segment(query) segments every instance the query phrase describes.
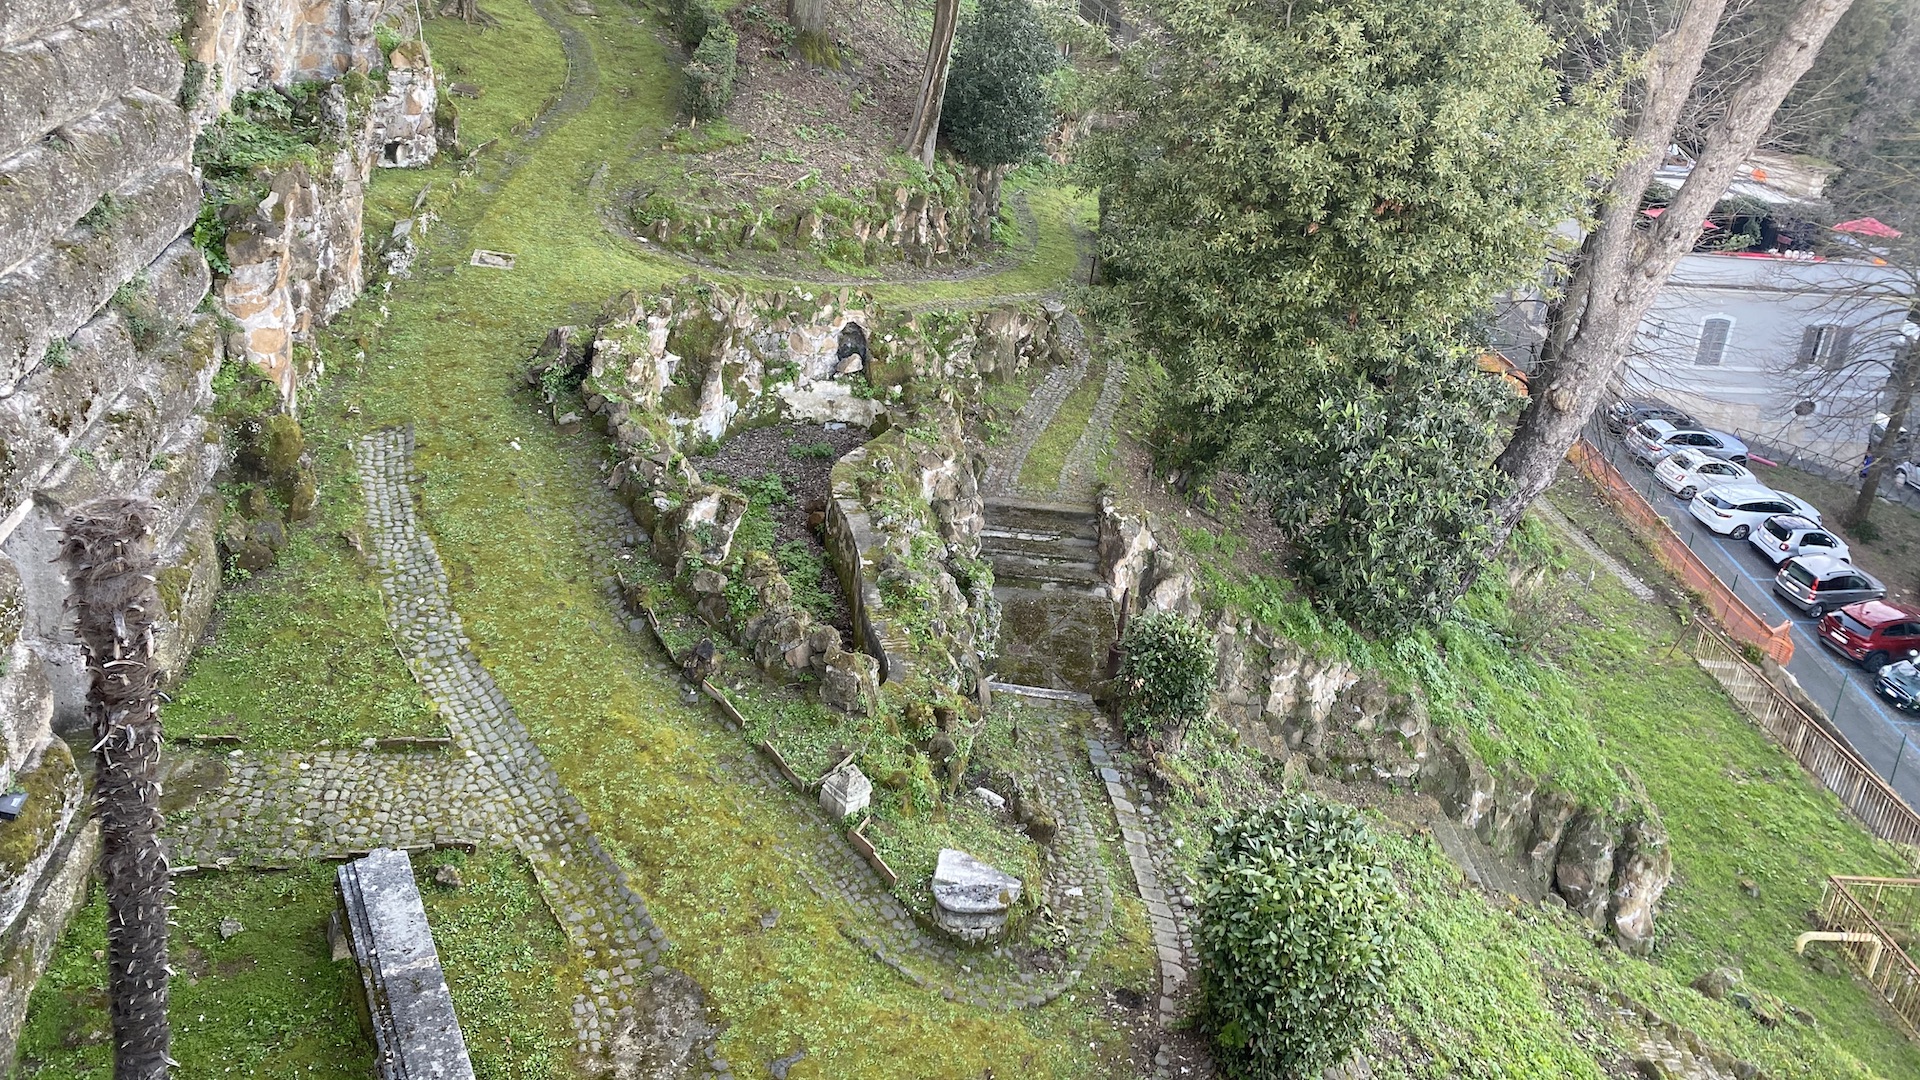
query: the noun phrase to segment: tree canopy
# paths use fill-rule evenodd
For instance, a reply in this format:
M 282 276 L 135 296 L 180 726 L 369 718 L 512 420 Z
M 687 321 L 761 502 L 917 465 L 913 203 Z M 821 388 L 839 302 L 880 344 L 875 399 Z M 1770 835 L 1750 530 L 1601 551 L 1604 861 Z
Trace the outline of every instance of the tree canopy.
M 983 0 L 962 28 L 952 60 L 939 127 L 951 150 L 965 163 L 982 168 L 1021 164 L 1039 155 L 1052 122 L 1053 105 L 1044 80 L 1059 64 L 1059 54 L 1029 0 Z
M 1296 565 L 1322 605 L 1379 630 L 1444 612 L 1433 583 L 1470 560 L 1494 488 L 1491 398 L 1462 346 L 1463 326 L 1510 286 L 1537 279 L 1561 225 L 1582 218 L 1614 153 L 1610 103 L 1598 90 L 1568 95 L 1546 62 L 1554 43 L 1514 0 L 1450 0 L 1417 6 L 1382 0 L 1301 0 L 1286 6 L 1226 0 L 1170 0 L 1161 12 L 1164 31 L 1129 51 L 1111 90 L 1122 120 L 1089 138 L 1080 161 L 1102 194 L 1102 259 L 1134 335 L 1165 369 L 1157 401 L 1156 450 L 1165 464 L 1199 474 L 1223 468 L 1251 473 L 1299 553 Z
M 1299 391 L 1411 334 L 1448 329 L 1485 308 L 1500 289 L 1537 277 L 1557 226 L 1584 213 L 1593 179 L 1612 156 L 1607 110 L 1589 99 L 1564 100 L 1559 79 L 1544 63 L 1552 42 L 1513 0 L 1454 0 L 1413 6 L 1382 0 L 1306 0 L 1283 6 L 1227 0 L 1172 0 L 1161 10 L 1165 33 L 1130 51 L 1112 90 L 1124 120 L 1090 138 L 1080 159 L 1103 195 L 1102 254 L 1135 328 L 1169 369 L 1161 429 L 1181 433 L 1175 455 L 1195 465 L 1242 464 L 1297 413 Z

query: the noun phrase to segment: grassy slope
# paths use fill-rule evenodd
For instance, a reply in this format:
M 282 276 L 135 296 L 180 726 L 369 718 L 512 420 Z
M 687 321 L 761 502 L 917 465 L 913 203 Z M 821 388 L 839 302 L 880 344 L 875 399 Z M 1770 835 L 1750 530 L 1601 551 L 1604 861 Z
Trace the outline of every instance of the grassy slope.
M 311 438 L 336 446 L 380 424 L 416 422 L 423 516 L 438 542 L 475 647 L 650 902 L 652 913 L 679 947 L 672 960 L 700 981 L 725 1029 L 720 1052 L 745 1067 L 807 1047 L 795 1077 L 1098 1076 L 1123 1036 L 1096 1026 L 1084 993 L 1034 1013 L 1007 1014 L 952 1006 L 912 987 L 841 937 L 836 914 L 803 885 L 774 836 L 789 807 L 745 798 L 717 765 L 741 748 L 703 713 L 685 708 L 599 594 L 605 568 L 589 565 L 574 528 L 583 505 L 606 497 L 595 469 L 606 453 L 598 436 L 559 437 L 519 388 L 519 366 L 551 325 L 579 318 L 620 288 L 656 286 L 683 275 L 685 267 L 605 232 L 588 183 L 603 161 L 614 179 L 670 122 L 671 71 L 652 32 L 625 4 L 602 3 L 603 19 L 572 21 L 593 39 L 602 91 L 587 109 L 547 134 L 524 168 L 503 180 L 491 158 L 476 177 L 458 178 L 447 163 L 421 173 L 380 172 L 369 200 L 368 235 L 380 236 L 426 181 L 435 185 L 447 223 L 432 234 L 442 245 L 412 279 L 354 309 L 320 344 L 333 372 L 304 412 Z M 291 662 L 329 638 L 360 643 L 332 660 L 328 677 L 403 697 L 409 686 L 383 641 L 374 594 L 361 589 L 352 603 L 326 604 L 298 627 L 281 617 L 229 620 L 226 649 L 253 662 L 197 664 L 186 689 L 210 702 L 273 699 L 300 677 Z M 509 130 L 555 94 L 566 66 L 551 32 L 522 1 L 487 5 L 502 27 L 485 33 L 442 19 L 428 23 L 435 56 L 457 78 L 481 83 L 486 96 L 460 104 L 469 145 Z M 1041 228 L 1033 259 L 994 277 L 879 289 L 893 301 L 957 300 L 1055 287 L 1078 255 L 1067 222 L 1084 216 L 1081 199 L 1035 193 Z M 448 963 L 457 996 L 499 1016 L 524 1011 L 533 1030 L 546 1030 L 562 996 L 509 973 L 540 952 L 544 929 L 522 928 L 500 936 L 500 955 Z M 289 613 L 342 556 L 312 537 L 227 608 L 253 601 Z M 512 273 L 467 268 L 464 254 L 472 246 L 518 252 Z M 335 453 L 321 462 L 327 498 L 353 499 L 347 462 Z M 1138 940 L 1096 963 L 1095 977 L 1133 978 Z M 484 1076 L 523 1075 L 515 1054 L 479 1054 Z M 760 931 L 757 917 L 770 907 L 782 911 L 776 929 Z
M 1663 902 L 1651 963 L 1593 946 L 1585 929 L 1558 910 L 1490 907 L 1425 841 L 1389 841 L 1412 908 L 1406 967 L 1381 1036 L 1392 1050 L 1373 1061 L 1377 1076 L 1424 1077 L 1601 1076 L 1594 1062 L 1621 1048 L 1567 977 L 1618 991 L 1776 1077 L 1920 1077 L 1920 1059 L 1866 990 L 1849 978 L 1823 975 L 1791 951 L 1828 873 L 1897 874 L 1900 866 L 1734 708 L 1710 677 L 1684 655 L 1668 651 L 1681 626 L 1666 607 L 1638 602 L 1613 578 L 1539 526 L 1528 526 L 1515 546 L 1525 560 L 1552 565 L 1568 589 L 1536 637 L 1518 618 L 1504 582 L 1493 573 L 1474 591 L 1461 622 L 1384 647 L 1323 622 L 1270 566 L 1205 529 L 1182 530 L 1214 595 L 1317 648 L 1428 688 L 1436 722 L 1462 725 L 1481 752 L 1554 774 L 1593 795 L 1638 786 L 1661 808 L 1673 847 L 1677 875 Z M 1196 784 L 1196 794 L 1174 800 L 1194 866 L 1214 808 L 1270 798 L 1275 777 L 1218 730 L 1195 737 L 1177 768 Z M 1744 970 L 1749 988 L 1809 1011 L 1819 1025 L 1766 1028 L 1730 1005 L 1712 1002 L 1687 987 L 1701 972 L 1723 964 Z M 1640 555 L 1615 518 L 1575 479 L 1554 489 L 1555 500 L 1623 559 Z M 1505 639 L 1535 640 L 1533 654 L 1515 653 Z

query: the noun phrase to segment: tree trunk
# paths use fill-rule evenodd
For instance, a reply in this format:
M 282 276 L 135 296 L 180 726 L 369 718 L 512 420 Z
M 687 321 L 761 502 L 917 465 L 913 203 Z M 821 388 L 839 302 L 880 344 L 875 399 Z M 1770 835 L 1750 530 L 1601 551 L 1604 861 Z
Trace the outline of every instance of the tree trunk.
M 797 33 L 804 34 L 823 35 L 827 28 L 827 9 L 825 0 L 789 0 L 787 11 L 787 19 Z
M 1892 467 L 1911 408 L 1916 379 L 1916 371 L 1920 371 L 1920 363 L 1915 363 L 1911 347 L 1903 348 L 1895 364 L 1893 381 L 1894 399 L 1889 409 L 1886 430 L 1871 450 L 1872 457 L 1856 500 L 1843 517 L 1842 522 L 1849 527 L 1857 526 L 1868 521 L 1884 477 Z
M 1640 153 L 1612 178 L 1598 231 L 1575 270 L 1568 298 L 1585 301 L 1564 334 L 1564 345 L 1548 354 L 1533 379 L 1531 397 L 1515 433 L 1495 464 L 1513 480 L 1510 495 L 1496 504 L 1495 550 L 1504 542 L 1528 505 L 1552 483 L 1565 456 L 1610 384 L 1645 313 L 1682 256 L 1697 243 L 1703 221 L 1756 146 L 1785 96 L 1811 65 L 1820 46 L 1852 0 L 1804 0 L 1757 70 L 1736 89 L 1725 115 L 1708 130 L 1705 149 L 1670 207 L 1644 232 L 1637 227 L 1639 198 L 1661 161 L 1726 0 L 1692 0 L 1677 28 L 1657 44 L 1632 142 Z
M 934 20 L 921 87 L 908 133 L 903 143 L 906 152 L 919 158 L 925 167 L 932 168 L 950 57 L 958 19 L 958 0 L 934 0 Z
M 73 586 L 79 633 L 91 676 L 87 708 L 96 739 L 96 811 L 102 831 L 101 871 L 106 895 L 110 1008 L 116 1080 L 160 1080 L 167 1075 L 169 1045 L 167 940 L 170 873 L 160 843 L 158 763 L 162 738 L 158 707 L 158 674 L 153 663 L 153 627 L 161 603 L 154 581 L 155 560 L 149 531 L 157 510 L 140 499 L 106 498 L 83 506 L 66 521 L 61 548 Z

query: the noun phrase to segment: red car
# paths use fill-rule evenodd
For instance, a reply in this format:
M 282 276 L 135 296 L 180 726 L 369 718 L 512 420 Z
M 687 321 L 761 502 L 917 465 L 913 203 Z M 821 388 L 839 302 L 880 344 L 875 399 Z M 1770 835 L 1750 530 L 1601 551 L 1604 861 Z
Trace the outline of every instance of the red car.
M 1870 671 L 1877 671 L 1892 660 L 1907 658 L 1920 648 L 1920 610 L 1882 600 L 1872 600 L 1846 606 L 1823 617 L 1819 624 L 1819 637 L 1822 643 L 1841 652 Z

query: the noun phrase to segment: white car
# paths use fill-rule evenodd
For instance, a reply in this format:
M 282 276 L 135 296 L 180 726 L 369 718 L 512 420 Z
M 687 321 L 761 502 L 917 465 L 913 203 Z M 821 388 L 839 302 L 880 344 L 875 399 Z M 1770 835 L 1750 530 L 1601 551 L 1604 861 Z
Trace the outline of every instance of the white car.
M 1769 517 L 1779 514 L 1795 514 L 1819 523 L 1820 513 L 1809 504 L 1795 496 L 1757 484 L 1731 484 L 1704 491 L 1688 503 L 1691 514 L 1716 534 L 1739 540 L 1745 539 Z
M 1676 449 L 1659 462 L 1654 475 L 1665 488 L 1683 500 L 1690 500 L 1703 490 L 1732 483 L 1757 483 L 1754 474 L 1744 466 L 1709 456 L 1695 449 Z
M 1749 535 L 1749 542 L 1776 566 L 1789 559 L 1804 555 L 1824 555 L 1850 563 L 1850 552 L 1846 543 L 1812 520 L 1797 514 L 1780 514 L 1769 517 Z
M 1920 462 L 1906 461 L 1896 466 L 1894 470 L 1894 478 L 1897 483 L 1920 489 Z

